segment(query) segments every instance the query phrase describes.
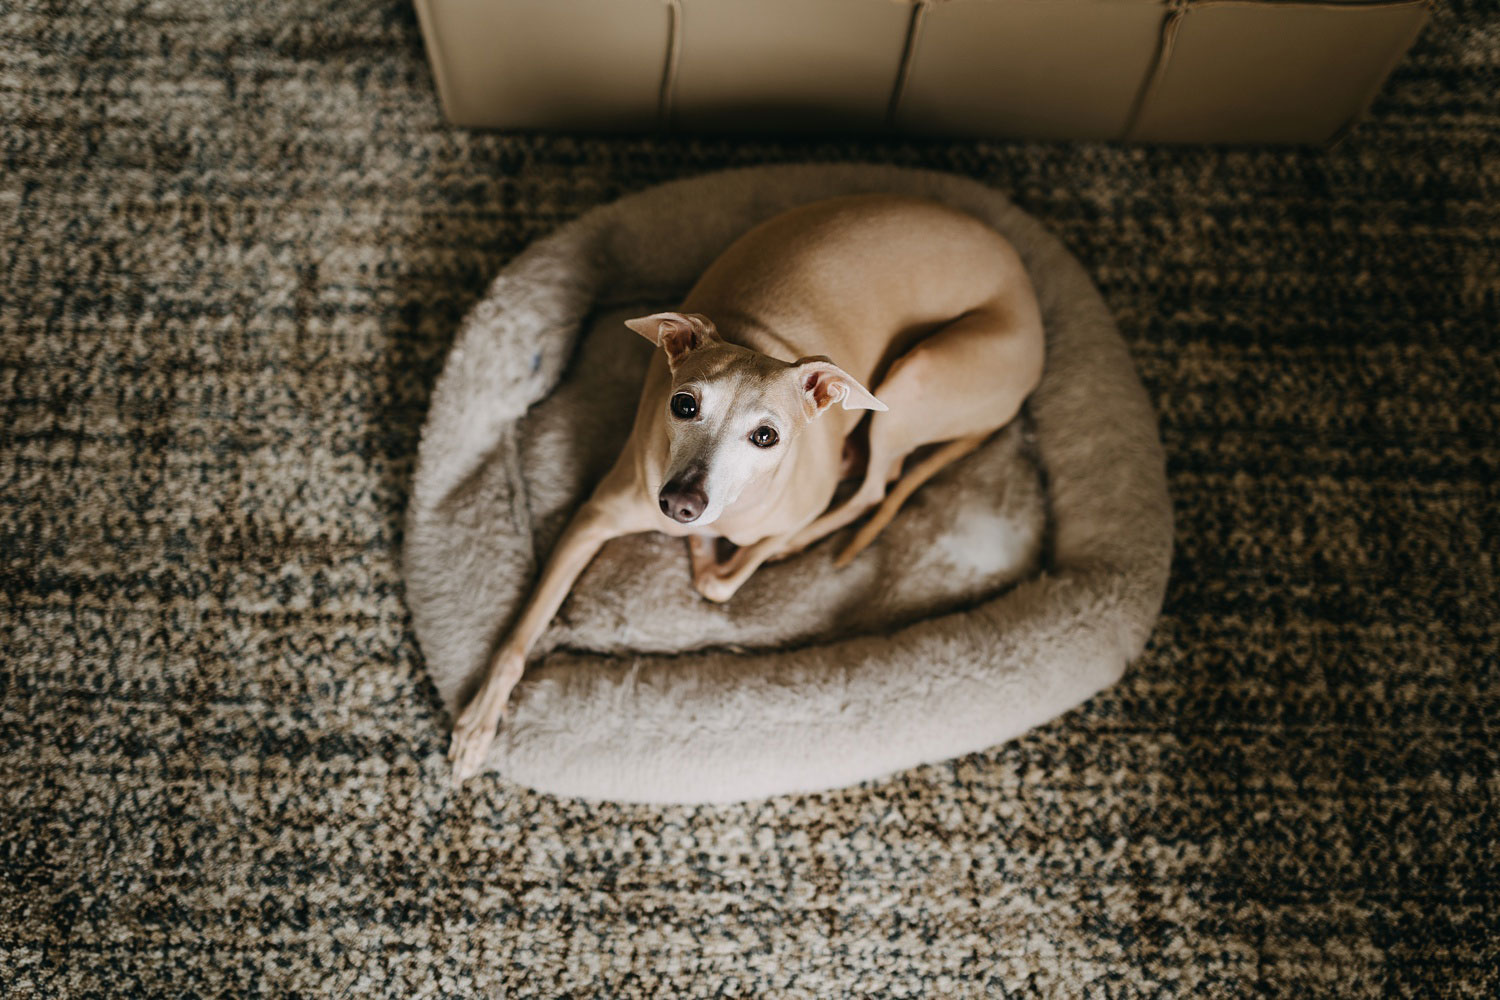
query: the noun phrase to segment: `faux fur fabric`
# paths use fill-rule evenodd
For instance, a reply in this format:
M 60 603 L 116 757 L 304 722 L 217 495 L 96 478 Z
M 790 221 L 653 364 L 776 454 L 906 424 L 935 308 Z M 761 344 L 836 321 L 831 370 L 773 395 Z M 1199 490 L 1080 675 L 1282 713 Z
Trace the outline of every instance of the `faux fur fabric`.
M 1107 310 L 1081 266 L 1042 227 L 990 188 L 948 175 L 882 166 L 750 168 L 664 185 L 592 211 L 534 245 L 501 274 L 466 318 L 433 394 L 408 510 L 404 564 L 414 625 L 434 681 L 451 713 L 474 688 L 499 637 L 517 614 L 566 519 L 607 467 L 628 431 L 649 346 L 622 327 L 622 317 L 672 306 L 713 258 L 752 225 L 797 204 L 844 193 L 889 190 L 943 200 L 988 222 L 1014 242 L 1034 279 L 1048 335 L 1047 370 L 1022 419 L 922 490 L 873 549 L 842 573 L 831 568 L 832 543 L 760 571 L 727 606 L 708 605 L 690 589 L 684 542 L 649 534 L 614 541 L 596 558 L 532 657 L 491 761 L 504 778 L 547 791 L 590 798 L 659 802 L 722 802 L 835 787 L 995 745 L 1074 706 L 1117 679 L 1142 648 L 1161 605 L 1170 562 L 1171 516 L 1155 416 Z

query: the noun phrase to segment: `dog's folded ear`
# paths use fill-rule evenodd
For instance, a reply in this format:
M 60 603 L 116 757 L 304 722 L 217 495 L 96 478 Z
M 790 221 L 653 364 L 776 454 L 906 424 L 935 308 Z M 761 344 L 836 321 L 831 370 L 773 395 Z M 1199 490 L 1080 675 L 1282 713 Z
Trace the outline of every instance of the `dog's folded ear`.
M 823 356 L 800 359 L 789 371 L 794 378 L 808 418 L 815 418 L 836 402 L 846 410 L 859 409 L 882 411 L 889 409 L 857 380 Z
M 625 325 L 665 350 L 669 363 L 674 364 L 686 353 L 700 348 L 719 339 L 714 324 L 705 315 L 665 312 L 627 320 Z

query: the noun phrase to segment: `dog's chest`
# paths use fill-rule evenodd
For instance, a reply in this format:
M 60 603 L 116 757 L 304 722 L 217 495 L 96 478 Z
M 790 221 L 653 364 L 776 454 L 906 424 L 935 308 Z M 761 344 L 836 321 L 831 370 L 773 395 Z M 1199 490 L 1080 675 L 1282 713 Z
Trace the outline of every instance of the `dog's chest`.
M 707 528 L 713 533 L 728 540 L 735 545 L 741 547 L 748 546 L 768 537 L 789 532 L 792 528 L 783 526 L 784 519 L 757 513 L 748 512 L 737 515 L 727 512 Z

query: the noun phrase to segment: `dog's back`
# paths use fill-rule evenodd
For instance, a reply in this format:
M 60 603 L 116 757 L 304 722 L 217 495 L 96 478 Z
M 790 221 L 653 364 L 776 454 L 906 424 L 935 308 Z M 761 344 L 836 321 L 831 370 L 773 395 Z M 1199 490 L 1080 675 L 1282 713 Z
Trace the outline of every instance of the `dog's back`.
M 858 195 L 816 202 L 782 214 L 746 233 L 713 263 L 686 298 L 683 309 L 714 316 L 725 338 L 787 361 L 808 355 L 828 355 L 862 381 L 878 381 L 891 361 L 931 331 L 961 315 L 1019 292 L 1029 297 L 1031 285 L 1017 254 L 997 232 L 970 216 L 936 202 L 886 195 Z

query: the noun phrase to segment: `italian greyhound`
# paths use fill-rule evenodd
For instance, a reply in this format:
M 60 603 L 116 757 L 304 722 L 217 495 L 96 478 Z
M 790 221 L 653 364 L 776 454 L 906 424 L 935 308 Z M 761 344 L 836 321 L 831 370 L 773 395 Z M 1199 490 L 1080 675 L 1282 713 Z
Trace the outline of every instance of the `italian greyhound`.
M 777 216 L 746 233 L 715 260 L 676 310 L 629 320 L 624 324 L 660 348 L 648 369 L 630 437 L 617 461 L 568 524 L 512 632 L 493 656 L 481 686 L 456 721 L 449 756 L 456 784 L 481 770 L 531 648 L 595 554 L 612 537 L 651 530 L 686 538 L 695 590 L 710 601 L 727 601 L 763 562 L 793 554 L 874 510 L 836 560 L 843 567 L 868 546 L 919 486 L 1012 420 L 1041 377 L 1044 348 L 1040 308 L 1018 254 L 996 231 L 957 210 L 905 196 L 860 195 L 812 203 Z M 865 457 L 858 488 L 830 510 L 837 488 L 862 451 Z M 737 547 L 720 559 L 720 538 Z

